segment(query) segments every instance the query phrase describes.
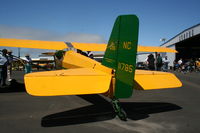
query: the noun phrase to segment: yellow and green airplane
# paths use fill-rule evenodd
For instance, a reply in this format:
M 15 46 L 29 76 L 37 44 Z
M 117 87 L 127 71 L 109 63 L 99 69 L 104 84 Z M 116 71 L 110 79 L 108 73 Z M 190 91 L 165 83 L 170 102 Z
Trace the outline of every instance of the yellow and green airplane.
M 121 120 L 126 120 L 127 118 L 125 111 L 120 107 L 118 99 L 131 97 L 133 93 L 133 89 L 141 89 L 146 90 L 155 89 L 170 88 L 181 87 L 182 83 L 177 78 L 174 74 L 165 72 L 141 70 L 136 70 L 136 56 L 137 52 L 176 52 L 175 50 L 167 48 L 138 46 L 138 39 L 139 21 L 136 15 L 121 15 L 116 19 L 108 44 L 83 43 L 69 42 L 44 41 L 0 38 L 0 46 L 16 47 L 29 48 L 46 49 L 59 50 L 68 49 L 65 54 L 62 61 L 62 66 L 67 69 L 26 74 L 24 78 L 25 82 L 26 90 L 30 95 L 39 96 L 47 96 L 70 95 L 99 94 L 103 94 L 112 99 L 113 106 L 116 113 Z M 73 49 L 79 49 L 85 51 L 105 51 L 105 54 L 102 63 L 96 61 L 80 54 L 74 51 Z

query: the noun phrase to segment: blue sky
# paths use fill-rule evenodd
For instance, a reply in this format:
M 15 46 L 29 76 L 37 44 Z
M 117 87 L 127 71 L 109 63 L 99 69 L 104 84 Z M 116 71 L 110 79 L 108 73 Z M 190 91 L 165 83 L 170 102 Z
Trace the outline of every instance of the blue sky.
M 140 22 L 139 39 L 139 44 L 150 46 L 158 46 L 161 44 L 160 39 L 163 38 L 169 39 L 187 28 L 200 23 L 200 7 L 199 9 L 200 1 L 198 0 L 123 0 L 0 0 L 0 38 L 16 38 L 27 39 L 44 40 L 67 41 L 90 42 L 104 43 L 108 41 L 113 24 L 118 15 L 127 14 L 136 14 L 139 18 Z M 32 50 L 26 50 L 23 52 L 32 52 Z

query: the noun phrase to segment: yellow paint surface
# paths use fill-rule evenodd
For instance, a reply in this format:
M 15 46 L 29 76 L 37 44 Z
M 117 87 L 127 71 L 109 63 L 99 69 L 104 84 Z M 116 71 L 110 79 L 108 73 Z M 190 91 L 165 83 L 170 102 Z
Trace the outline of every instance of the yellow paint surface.
M 164 47 L 160 47 L 150 46 L 138 46 L 138 52 L 166 52 L 177 53 L 177 51 L 173 49 Z
M 104 66 L 100 63 L 94 60 L 80 54 L 73 51 L 67 51 L 62 62 L 63 64 L 61 65 L 65 68 L 89 68 L 101 71 L 106 73 L 111 74 L 112 70 L 113 69 L 107 68 L 109 67 Z
M 62 50 L 68 47 L 67 46 L 65 43 L 66 42 L 58 41 L 46 41 L 34 40 L 16 39 L 12 39 L 0 38 L 0 46 L 15 47 L 28 48 L 43 49 L 58 50 Z M 71 42 L 74 48 L 79 49 L 85 51 L 105 51 L 107 46 L 107 44 L 89 43 L 83 43 Z M 147 46 L 138 46 L 138 52 L 171 52 L 176 53 L 177 51 L 173 49 L 163 47 Z
M 181 87 L 182 85 L 182 83 L 180 81 L 174 74 L 165 72 L 152 71 L 140 70 L 136 70 L 135 73 L 135 81 L 143 88 L 135 88 L 138 89 L 148 90 L 155 89 L 172 88 Z
M 103 44 L 93 43 L 83 43 L 71 42 L 74 47 L 74 48 L 79 49 L 83 51 L 105 51 L 106 50 L 107 44 Z
M 47 96 L 66 95 L 74 95 L 91 94 L 95 94 L 104 93 L 108 91 L 111 81 L 111 75 L 107 74 L 103 72 L 87 68 L 77 68 L 79 69 L 59 70 L 57 71 L 39 72 L 27 74 L 25 76 L 25 80 L 26 90 L 30 95 L 39 96 Z
M 80 49 L 84 51 L 105 51 L 107 47 L 107 44 L 103 44 L 91 43 L 80 43 L 72 42 L 72 44 L 76 49 Z M 137 51 L 140 52 L 168 52 L 177 53 L 177 51 L 173 49 L 164 47 L 148 46 L 143 46 L 139 45 Z
M 42 49 L 57 50 L 61 50 L 67 48 L 67 46 L 64 42 L 54 41 L 48 41 L 32 40 L 16 39 L 10 39 L 0 38 L 0 46 L 14 47 L 29 48 Z

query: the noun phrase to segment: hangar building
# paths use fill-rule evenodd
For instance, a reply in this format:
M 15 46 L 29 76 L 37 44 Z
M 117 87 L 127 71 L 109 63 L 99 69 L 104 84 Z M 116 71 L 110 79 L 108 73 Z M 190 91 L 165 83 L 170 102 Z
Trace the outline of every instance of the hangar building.
M 170 48 L 175 49 L 179 52 L 177 53 L 165 53 L 161 56 L 165 57 L 163 56 L 167 55 L 170 62 L 169 66 L 173 66 L 173 61 L 176 60 L 176 61 L 182 58 L 183 60 L 192 59 L 200 58 L 200 24 L 195 25 L 187 29 L 176 35 L 176 36 L 162 44 L 161 47 L 166 47 Z

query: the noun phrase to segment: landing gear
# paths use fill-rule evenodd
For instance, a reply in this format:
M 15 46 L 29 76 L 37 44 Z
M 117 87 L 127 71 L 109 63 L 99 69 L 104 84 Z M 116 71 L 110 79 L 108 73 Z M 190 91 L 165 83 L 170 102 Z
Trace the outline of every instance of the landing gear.
M 113 108 L 116 114 L 121 120 L 126 121 L 127 121 L 127 114 L 126 113 L 121 106 L 118 99 L 114 98 L 113 97 L 112 102 Z

